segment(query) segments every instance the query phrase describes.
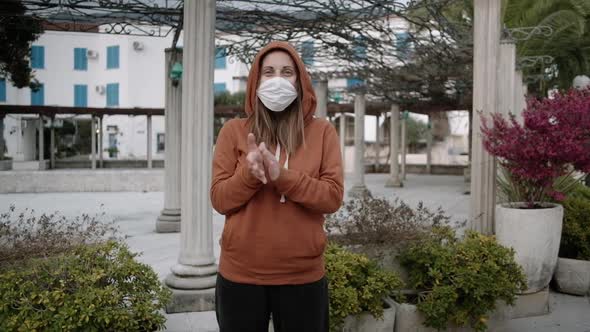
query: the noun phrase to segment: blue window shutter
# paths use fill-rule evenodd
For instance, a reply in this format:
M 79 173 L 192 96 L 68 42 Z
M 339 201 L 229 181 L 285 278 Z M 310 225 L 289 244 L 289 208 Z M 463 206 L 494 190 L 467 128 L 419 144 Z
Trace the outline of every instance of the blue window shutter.
M 357 78 L 348 78 L 347 81 L 347 86 L 348 88 L 352 88 L 357 87 L 363 85 L 364 81 Z
M 109 83 L 111 84 L 107 84 L 106 92 L 107 96 L 107 107 L 114 107 L 119 106 L 119 84 L 117 83 Z
M 74 48 L 74 70 L 80 70 L 84 71 L 87 70 L 87 54 L 86 56 L 87 49 L 85 48 Z
M 225 48 L 221 47 L 217 47 L 215 53 L 215 69 L 226 69 L 226 52 Z
M 119 52 L 120 50 L 118 45 L 116 46 L 111 46 L 107 47 L 107 69 L 115 69 L 119 68 Z
M 405 32 L 401 33 L 396 33 L 395 36 L 396 37 L 395 44 L 396 49 L 400 57 L 400 58 L 405 59 L 409 56 L 409 48 L 410 44 L 409 37 L 409 33 Z
M 305 65 L 309 66 L 313 65 L 314 59 L 314 52 L 315 54 L 314 46 L 314 42 L 312 41 L 304 41 L 302 45 L 302 49 L 301 51 L 302 55 L 302 59 Z
M 31 49 L 31 68 L 36 69 L 44 69 L 44 46 L 32 46 Z
M 4 79 L 0 79 L 0 102 L 6 102 L 6 80 Z
M 36 106 L 40 106 L 44 105 L 44 84 L 40 84 L 40 88 L 36 91 L 32 91 L 31 89 L 31 105 Z
M 74 85 L 74 106 L 77 107 L 87 107 L 87 94 L 88 88 L 87 90 L 87 85 Z
M 226 83 L 214 83 L 214 93 L 217 94 L 222 93 L 227 91 L 226 87 Z

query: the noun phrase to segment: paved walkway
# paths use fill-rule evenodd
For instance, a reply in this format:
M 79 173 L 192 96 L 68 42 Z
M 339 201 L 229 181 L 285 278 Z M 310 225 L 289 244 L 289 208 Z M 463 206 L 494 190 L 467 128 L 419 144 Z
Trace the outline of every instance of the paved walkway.
M 179 234 L 158 234 L 154 232 L 156 219 L 163 207 L 163 192 L 83 193 L 4 194 L 0 194 L 0 212 L 5 211 L 10 204 L 15 204 L 17 209 L 32 208 L 39 213 L 59 211 L 62 215 L 73 216 L 83 213 L 91 214 L 106 212 L 105 220 L 115 220 L 123 233 L 128 236 L 126 241 L 133 250 L 144 253 L 139 259 L 152 266 L 161 278 L 165 277 L 176 260 L 179 252 Z M 386 175 L 368 174 L 366 178 L 366 182 L 373 195 L 392 198 L 397 197 L 414 206 L 422 201 L 430 208 L 442 207 L 454 220 L 462 221 L 468 219 L 469 209 L 469 196 L 462 194 L 464 186 L 463 177 L 445 176 L 427 176 L 409 175 L 404 188 L 385 188 Z M 553 314 L 542 317 L 513 320 L 495 331 L 533 331 L 538 332 L 561 331 L 573 331 L 590 332 L 590 304 L 588 298 L 552 294 Z M 167 331 L 218 331 L 214 312 L 175 314 L 168 315 Z M 214 243 L 217 244 L 223 228 L 224 218 L 215 212 L 213 218 L 213 229 Z M 217 258 L 219 257 L 219 246 L 215 245 L 214 251 Z M 348 189 L 350 181 L 346 181 Z

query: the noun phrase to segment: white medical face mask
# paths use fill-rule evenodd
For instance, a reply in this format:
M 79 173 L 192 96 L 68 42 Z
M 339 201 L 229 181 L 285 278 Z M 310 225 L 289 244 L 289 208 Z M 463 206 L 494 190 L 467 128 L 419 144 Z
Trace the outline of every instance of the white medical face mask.
M 257 95 L 265 106 L 272 111 L 277 112 L 283 112 L 297 97 L 297 92 L 294 86 L 285 78 L 277 76 L 261 83 L 257 91 Z

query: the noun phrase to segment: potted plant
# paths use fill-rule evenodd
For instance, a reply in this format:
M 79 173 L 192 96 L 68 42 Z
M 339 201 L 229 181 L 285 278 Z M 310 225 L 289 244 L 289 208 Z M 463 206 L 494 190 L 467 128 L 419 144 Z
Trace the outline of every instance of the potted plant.
M 564 221 L 559 253 L 559 257 L 554 277 L 557 288 L 560 292 L 577 295 L 585 295 L 590 293 L 590 188 L 580 184 L 578 184 L 573 192 L 563 203 L 565 211 L 564 216 Z
M 527 276 L 527 290 L 523 293 L 534 293 L 547 287 L 556 268 L 563 218 L 563 205 L 552 203 L 550 198 L 560 200 L 565 195 L 554 187 L 556 179 L 577 171 L 586 173 L 590 171 L 590 90 L 571 90 L 566 93 L 555 93 L 552 99 L 529 100 L 527 109 L 523 113 L 523 125 L 512 114 L 507 121 L 501 114 L 492 114 L 492 126 L 484 116 L 481 128 L 484 148 L 492 155 L 498 158 L 500 165 L 507 173 L 507 181 L 516 188 L 518 195 L 510 198 L 510 202 L 498 204 L 496 208 L 495 221 L 495 230 L 498 241 L 502 244 L 515 249 L 517 262 L 522 266 Z
M 353 253 L 333 243 L 329 243 L 325 255 L 327 280 L 328 279 L 330 311 L 329 316 L 330 331 L 373 331 L 378 332 L 393 331 L 396 313 L 394 304 L 387 296 L 403 286 L 399 277 L 394 273 L 382 270 L 376 263 L 363 255 Z
M 347 201 L 339 211 L 327 216 L 325 225 L 329 240 L 340 245 L 353 252 L 365 255 L 379 263 L 381 268 L 399 274 L 403 281 L 407 282 L 407 272 L 400 264 L 397 256 L 400 250 L 429 232 L 435 226 L 446 225 L 450 223 L 450 219 L 440 208 L 434 211 L 429 210 L 421 202 L 415 209 L 398 199 L 391 201 L 385 198 L 375 198 L 368 195 L 363 195 L 357 199 Z
M 509 305 L 513 304 L 516 298 L 516 293 L 526 287 L 526 280 L 521 268 L 514 260 L 514 250 L 499 245 L 493 236 L 487 236 L 468 230 L 462 240 L 457 239 L 453 230 L 449 227 L 435 227 L 429 235 L 413 243 L 401 252 L 400 261 L 409 270 L 409 285 L 413 291 L 407 292 L 404 302 L 397 304 L 396 331 L 428 331 L 469 328 L 479 331 L 486 331 L 488 321 L 499 303 L 504 302 Z

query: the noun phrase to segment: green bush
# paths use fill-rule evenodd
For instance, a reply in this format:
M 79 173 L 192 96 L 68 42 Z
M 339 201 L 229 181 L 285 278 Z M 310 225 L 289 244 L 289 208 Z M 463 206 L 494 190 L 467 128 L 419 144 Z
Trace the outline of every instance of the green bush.
M 159 311 L 169 300 L 170 292 L 162 286 L 157 276 L 149 266 L 135 261 L 136 254 L 131 253 L 125 245 L 112 241 L 102 243 L 81 245 L 71 250 L 48 257 L 31 259 L 16 266 L 0 271 L 0 331 L 152 331 L 163 327 L 165 319 Z
M 381 270 L 375 262 L 362 255 L 352 253 L 339 246 L 330 243 L 325 254 L 327 279 L 329 284 L 330 308 L 330 331 L 337 331 L 341 328 L 345 318 L 350 315 L 355 315 L 365 311 L 369 312 L 375 317 L 380 319 L 383 315 L 383 298 L 402 286 L 401 280 L 396 274 Z
M 417 308 L 425 317 L 425 325 L 437 329 L 444 330 L 450 325 L 465 326 L 469 325 L 479 332 L 487 329 L 487 314 L 494 309 L 498 299 L 510 304 L 514 302 L 516 293 L 526 288 L 526 279 L 521 267 L 514 261 L 514 251 L 498 244 L 494 237 L 484 235 L 468 230 L 463 240 L 457 240 L 453 230 L 448 227 L 438 227 L 433 229 L 431 235 L 409 246 L 400 256 L 401 263 L 409 270 L 410 286 L 419 291 Z
M 560 257 L 584 260 L 590 260 L 590 188 L 586 187 L 582 185 L 578 185 L 572 194 L 563 202 L 564 210 L 564 220 L 561 238 L 560 249 Z

